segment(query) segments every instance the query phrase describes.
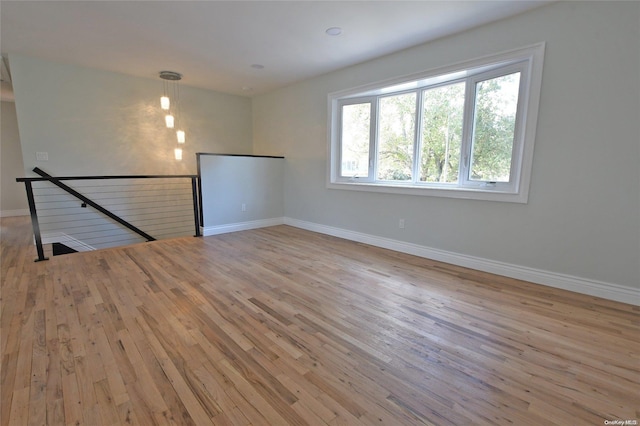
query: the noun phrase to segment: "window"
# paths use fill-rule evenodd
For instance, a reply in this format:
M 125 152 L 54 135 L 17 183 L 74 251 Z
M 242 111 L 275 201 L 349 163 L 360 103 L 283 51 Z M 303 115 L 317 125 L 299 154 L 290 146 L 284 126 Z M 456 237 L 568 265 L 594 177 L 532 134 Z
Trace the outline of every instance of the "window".
M 527 202 L 541 79 L 544 44 L 534 46 L 367 87 L 330 95 L 330 158 L 328 187 L 333 188 L 519 202 Z
M 342 160 L 340 172 L 342 177 L 353 176 L 368 177 L 370 168 L 369 159 L 370 144 L 373 139 L 371 136 L 371 120 L 372 114 L 371 107 L 371 103 L 357 103 L 353 104 L 343 104 L 341 110 L 342 115 L 341 118 L 342 127 L 341 142 L 341 158 Z

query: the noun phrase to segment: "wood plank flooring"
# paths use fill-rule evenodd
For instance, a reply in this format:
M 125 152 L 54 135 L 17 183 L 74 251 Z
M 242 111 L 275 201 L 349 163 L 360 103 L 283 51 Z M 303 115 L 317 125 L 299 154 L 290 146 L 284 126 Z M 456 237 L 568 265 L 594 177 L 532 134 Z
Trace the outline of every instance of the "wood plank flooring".
M 468 424 L 569 425 L 604 425 L 606 420 L 640 420 L 640 311 L 637 307 L 508 279 L 284 226 L 206 237 L 159 241 L 122 248 L 59 256 L 37 264 L 28 219 L 23 218 L 2 218 L 1 425 L 383 425 L 464 425 Z

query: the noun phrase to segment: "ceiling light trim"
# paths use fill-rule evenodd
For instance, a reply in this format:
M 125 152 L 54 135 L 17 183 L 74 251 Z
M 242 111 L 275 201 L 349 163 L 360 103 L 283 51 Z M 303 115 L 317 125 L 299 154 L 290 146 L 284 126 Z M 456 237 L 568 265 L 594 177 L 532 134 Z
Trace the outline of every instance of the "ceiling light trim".
M 176 72 L 170 71 L 161 71 L 158 76 L 162 79 L 172 81 L 178 81 L 182 79 L 182 74 Z
M 330 27 L 325 30 L 325 33 L 330 36 L 338 36 L 342 34 L 342 28 L 340 27 Z

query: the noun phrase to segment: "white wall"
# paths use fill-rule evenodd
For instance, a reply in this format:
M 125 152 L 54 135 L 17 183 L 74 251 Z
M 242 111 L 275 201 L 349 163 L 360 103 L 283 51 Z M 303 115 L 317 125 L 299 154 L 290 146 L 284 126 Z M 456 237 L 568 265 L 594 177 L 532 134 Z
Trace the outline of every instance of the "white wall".
M 284 214 L 283 181 L 284 159 L 266 157 L 211 155 L 202 154 L 200 158 L 200 168 L 202 195 L 203 225 L 203 236 L 273 225 L 282 223 Z
M 285 215 L 300 224 L 314 225 L 405 243 L 466 258 L 484 260 L 491 264 L 527 271 L 547 282 L 567 280 L 575 290 L 598 294 L 585 286 L 617 288 L 638 298 L 640 276 L 640 2 L 558 2 L 518 16 L 313 79 L 253 99 L 254 154 L 286 155 L 285 190 Z M 519 204 L 332 190 L 326 189 L 327 151 L 327 94 L 333 92 L 532 44 L 547 41 L 529 204 Z M 405 229 L 398 229 L 398 218 L 405 218 Z
M 163 87 L 161 78 L 140 78 L 10 54 L 10 60 L 25 171 L 30 176 L 34 174 L 30 172 L 36 165 L 53 175 L 178 174 L 196 174 L 196 152 L 252 153 L 251 101 L 246 98 L 197 89 L 188 87 L 188 74 L 181 83 L 182 119 L 186 125 L 187 138 L 182 161 L 175 161 L 173 150 L 176 146 L 175 133 L 164 126 L 164 114 L 158 106 Z M 45 162 L 36 160 L 36 152 L 48 152 L 49 160 Z
M 0 126 L 1 130 L 0 141 L 0 216 L 10 216 L 28 214 L 28 206 L 25 189 L 23 183 L 17 183 L 15 179 L 24 176 L 22 155 L 15 108 L 14 102 L 1 102 L 0 119 Z

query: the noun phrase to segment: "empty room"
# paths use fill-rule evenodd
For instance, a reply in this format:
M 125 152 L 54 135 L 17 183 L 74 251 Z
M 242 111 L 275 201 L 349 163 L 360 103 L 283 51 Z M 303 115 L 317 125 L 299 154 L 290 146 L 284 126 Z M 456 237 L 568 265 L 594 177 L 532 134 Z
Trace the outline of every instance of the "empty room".
M 640 420 L 640 2 L 610 1 L 1 1 L 2 91 L 0 165 L 1 354 L 0 426 L 31 425 L 523 425 L 637 425 Z

